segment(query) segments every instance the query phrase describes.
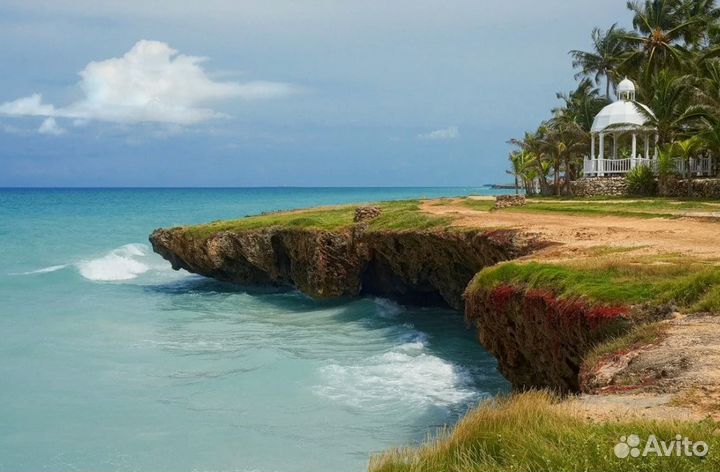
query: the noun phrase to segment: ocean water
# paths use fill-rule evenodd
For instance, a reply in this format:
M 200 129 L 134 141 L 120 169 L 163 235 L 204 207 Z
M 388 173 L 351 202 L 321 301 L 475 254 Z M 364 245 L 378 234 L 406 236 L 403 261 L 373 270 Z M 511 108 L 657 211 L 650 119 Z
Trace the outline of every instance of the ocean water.
M 390 301 L 372 298 L 316 302 L 291 289 L 233 286 L 172 269 L 150 249 L 146 238 L 153 228 L 244 216 L 262 211 L 373 200 L 489 193 L 485 188 L 391 188 L 307 189 L 281 188 L 273 189 L 0 189 L 0 470 L 136 470 L 169 471 L 210 470 L 365 471 L 370 452 L 421 440 L 441 425 L 452 423 L 478 400 L 509 388 L 491 356 L 479 346 L 457 312 L 402 307 Z

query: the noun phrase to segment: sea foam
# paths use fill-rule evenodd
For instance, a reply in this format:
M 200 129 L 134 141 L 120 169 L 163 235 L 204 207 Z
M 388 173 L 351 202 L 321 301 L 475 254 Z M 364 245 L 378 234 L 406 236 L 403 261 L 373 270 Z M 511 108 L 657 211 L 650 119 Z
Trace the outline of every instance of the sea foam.
M 389 351 L 371 356 L 360 363 L 352 365 L 334 363 L 321 368 L 320 372 L 325 384 L 316 387 L 316 393 L 331 399 L 343 402 L 351 406 L 367 408 L 385 408 L 390 403 L 399 402 L 420 407 L 427 407 L 432 405 L 449 406 L 470 400 L 477 394 L 472 385 L 472 376 L 463 368 L 427 352 L 427 337 L 422 333 L 416 331 L 411 338 Z
M 80 273 L 85 278 L 94 281 L 116 281 L 133 279 L 150 270 L 150 266 L 141 260 L 148 255 L 148 246 L 141 244 L 127 244 L 111 251 L 103 256 L 98 258 L 79 262 L 76 265 Z
M 48 273 L 55 272 L 63 269 L 69 266 L 68 264 L 64 264 L 60 265 L 55 265 L 35 270 L 24 272 L 13 274 L 10 275 L 28 275 Z

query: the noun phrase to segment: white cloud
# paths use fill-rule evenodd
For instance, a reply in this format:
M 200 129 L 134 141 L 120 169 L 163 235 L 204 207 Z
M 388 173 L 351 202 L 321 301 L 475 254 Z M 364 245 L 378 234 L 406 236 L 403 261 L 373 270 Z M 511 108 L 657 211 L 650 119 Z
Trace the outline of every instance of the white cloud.
M 186 125 L 224 116 L 208 106 L 208 103 L 231 99 L 255 100 L 286 96 L 295 92 L 296 88 L 292 85 L 284 83 L 261 81 L 243 83 L 212 81 L 200 65 L 206 58 L 180 54 L 164 42 L 140 40 L 122 57 L 89 63 L 80 73 L 81 79 L 79 86 L 84 93 L 84 98 L 65 107 L 57 107 L 42 102 L 42 95 L 36 94 L 0 105 L 0 113 L 12 116 L 43 116 L 51 118 L 71 118 L 77 120 L 98 120 L 122 123 L 154 122 Z
M 38 129 L 38 133 L 45 134 L 54 135 L 56 136 L 64 133 L 66 130 L 57 125 L 56 120 L 52 117 L 47 117 L 42 123 Z
M 448 140 L 455 139 L 459 137 L 459 129 L 455 126 L 450 127 L 436 130 L 416 136 L 420 139 L 431 140 Z
M 42 96 L 39 94 L 33 94 L 33 95 L 15 100 L 15 101 L 3 103 L 0 107 L 0 113 L 8 115 L 25 116 L 52 116 L 56 111 L 52 105 L 48 105 L 42 104 Z

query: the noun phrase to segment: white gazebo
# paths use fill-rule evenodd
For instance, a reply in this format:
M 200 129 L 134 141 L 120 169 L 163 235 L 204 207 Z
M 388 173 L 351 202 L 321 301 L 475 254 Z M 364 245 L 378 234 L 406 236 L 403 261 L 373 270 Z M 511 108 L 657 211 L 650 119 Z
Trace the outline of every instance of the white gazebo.
M 657 129 L 649 124 L 648 115 L 654 116 L 652 111 L 646 106 L 635 101 L 635 84 L 630 80 L 626 78 L 618 84 L 616 101 L 604 107 L 595 117 L 591 129 L 591 155 L 584 160 L 584 175 L 590 177 L 615 176 L 625 174 L 639 165 L 647 165 L 654 169 L 656 163 L 658 150 L 657 145 L 658 138 Z M 622 157 L 618 156 L 619 147 L 623 141 L 630 146 L 630 156 Z M 611 149 L 607 149 L 605 138 L 609 138 Z

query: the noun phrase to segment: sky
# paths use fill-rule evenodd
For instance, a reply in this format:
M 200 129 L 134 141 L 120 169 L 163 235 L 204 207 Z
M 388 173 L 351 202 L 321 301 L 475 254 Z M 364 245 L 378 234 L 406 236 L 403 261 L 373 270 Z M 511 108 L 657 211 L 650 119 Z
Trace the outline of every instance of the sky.
M 156 1 L 106 0 L 3 0 L 0 4 L 0 174 L 0 187 L 233 186 L 470 186 L 511 181 L 507 173 L 508 140 L 536 127 L 558 103 L 554 93 L 573 89 L 575 84 L 568 50 L 589 48 L 592 27 L 630 22 L 623 0 L 486 1 L 482 0 L 252 0 Z

